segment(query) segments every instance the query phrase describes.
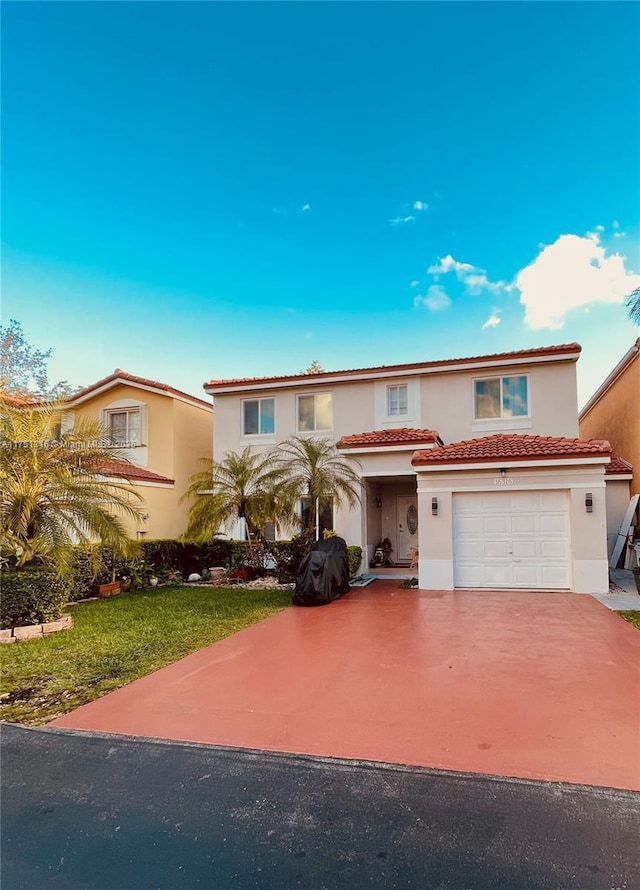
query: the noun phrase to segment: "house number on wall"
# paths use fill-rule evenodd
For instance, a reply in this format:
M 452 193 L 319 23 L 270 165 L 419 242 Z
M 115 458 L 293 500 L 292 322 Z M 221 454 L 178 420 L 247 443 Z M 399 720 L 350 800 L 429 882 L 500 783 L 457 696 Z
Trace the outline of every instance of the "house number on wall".
M 514 485 L 514 479 L 507 477 L 498 477 L 494 479 L 494 486 L 505 487 Z

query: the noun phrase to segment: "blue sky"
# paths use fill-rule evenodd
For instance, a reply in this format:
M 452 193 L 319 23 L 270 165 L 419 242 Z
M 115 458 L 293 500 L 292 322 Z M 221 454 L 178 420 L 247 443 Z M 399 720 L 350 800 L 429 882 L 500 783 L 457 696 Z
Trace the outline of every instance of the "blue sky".
M 640 69 L 637 52 L 640 6 L 630 3 L 113 3 L 7 3 L 3 9 L 3 321 L 17 317 L 32 344 L 55 349 L 50 376 L 88 385 L 119 367 L 202 395 L 201 384 L 211 378 L 296 373 L 318 359 L 326 370 L 437 359 L 577 341 L 584 346 L 578 369 L 580 402 L 584 402 L 640 333 L 627 317 L 623 296 L 640 283 Z

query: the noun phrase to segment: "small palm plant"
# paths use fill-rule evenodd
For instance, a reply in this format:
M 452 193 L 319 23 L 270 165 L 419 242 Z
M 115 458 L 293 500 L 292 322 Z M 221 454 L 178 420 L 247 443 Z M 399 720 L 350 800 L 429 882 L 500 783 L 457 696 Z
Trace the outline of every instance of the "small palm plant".
M 275 469 L 280 483 L 282 501 L 291 509 L 292 503 L 301 498 L 309 498 L 310 508 L 303 531 L 311 540 L 315 538 L 318 509 L 322 503 L 332 501 L 337 508 L 345 504 L 354 509 L 361 501 L 361 480 L 358 470 L 360 464 L 353 456 L 340 453 L 333 442 L 322 438 L 295 436 L 283 441 L 276 449 Z
M 229 528 L 239 519 L 244 519 L 251 562 L 256 563 L 255 543 L 266 523 L 272 520 L 276 525 L 282 517 L 282 508 L 278 490 L 278 476 L 273 454 L 256 453 L 248 445 L 241 453 L 228 452 L 219 463 L 209 459 L 202 460 L 203 470 L 191 477 L 191 483 L 182 500 L 189 499 L 193 501 L 190 509 L 188 526 L 183 538 L 197 542 L 210 541 L 225 528 Z
M 127 555 L 135 550 L 137 544 L 128 537 L 121 516 L 139 519 L 141 515 L 135 500 L 141 497 L 129 484 L 115 482 L 102 474 L 106 463 L 118 458 L 117 452 L 107 444 L 106 431 L 96 422 L 78 420 L 71 431 L 61 432 L 62 409 L 58 405 L 18 406 L 5 402 L 0 413 L 0 468 L 2 535 L 0 543 L 3 558 L 7 558 L 19 568 L 36 559 L 50 565 L 63 574 L 70 563 L 70 544 L 98 541 L 111 547 L 116 553 Z

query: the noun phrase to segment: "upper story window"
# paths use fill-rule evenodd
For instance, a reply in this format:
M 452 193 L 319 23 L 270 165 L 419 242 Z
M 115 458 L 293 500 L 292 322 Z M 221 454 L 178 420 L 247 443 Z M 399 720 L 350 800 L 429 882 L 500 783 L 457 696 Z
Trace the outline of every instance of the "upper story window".
M 525 417 L 529 415 L 528 376 L 524 375 L 515 376 L 495 377 L 474 381 L 475 395 L 474 405 L 475 419 L 497 419 L 515 417 Z
M 387 386 L 387 412 L 388 416 L 408 415 L 408 388 L 406 384 Z
M 123 447 L 136 447 L 142 444 L 141 427 L 141 412 L 139 407 L 116 410 L 107 411 L 107 424 L 111 441 L 115 445 Z
M 243 435 L 263 435 L 274 434 L 275 430 L 275 400 L 271 398 L 248 400 L 243 401 L 243 425 L 242 429 Z
M 297 401 L 297 431 L 302 432 L 331 430 L 333 426 L 332 407 L 332 393 L 320 393 L 318 394 L 298 396 Z

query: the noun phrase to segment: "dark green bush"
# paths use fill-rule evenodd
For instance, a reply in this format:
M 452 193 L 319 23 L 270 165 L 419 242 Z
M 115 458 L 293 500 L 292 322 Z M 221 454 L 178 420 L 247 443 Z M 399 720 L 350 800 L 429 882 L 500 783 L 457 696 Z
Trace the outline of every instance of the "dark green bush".
M 23 625 L 44 623 L 60 618 L 64 605 L 69 599 L 73 582 L 71 576 L 62 578 L 53 570 L 44 567 L 30 568 L 17 570 L 9 569 L 2 572 L 2 596 L 0 602 L 0 621 L 2 629 Z
M 91 596 L 91 588 L 98 570 L 99 551 L 97 545 L 86 544 L 74 546 L 72 550 L 72 560 L 71 564 L 69 601 L 75 601 Z
M 349 575 L 350 579 L 354 578 L 359 574 L 362 557 L 362 548 L 358 546 L 352 545 L 347 547 L 349 570 Z

